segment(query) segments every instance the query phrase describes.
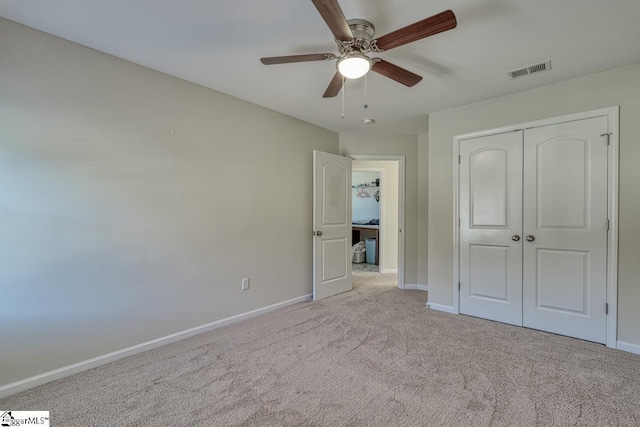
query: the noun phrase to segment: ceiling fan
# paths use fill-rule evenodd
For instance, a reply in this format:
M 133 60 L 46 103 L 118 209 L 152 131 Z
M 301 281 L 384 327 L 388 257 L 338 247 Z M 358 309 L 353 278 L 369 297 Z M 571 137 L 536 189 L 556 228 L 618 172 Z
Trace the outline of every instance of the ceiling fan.
M 346 20 L 337 0 L 311 0 L 333 34 L 340 54 L 326 53 L 308 54 L 261 58 L 261 62 L 266 65 L 313 61 L 337 60 L 337 71 L 324 94 L 324 98 L 335 97 L 340 91 L 344 82 L 343 77 L 353 79 L 360 78 L 371 70 L 407 86 L 411 87 L 421 81 L 422 77 L 396 65 L 379 58 L 371 58 L 365 54 L 370 52 L 379 53 L 455 28 L 458 24 L 453 11 L 448 10 L 399 29 L 374 40 L 375 28 L 370 22 L 360 19 Z

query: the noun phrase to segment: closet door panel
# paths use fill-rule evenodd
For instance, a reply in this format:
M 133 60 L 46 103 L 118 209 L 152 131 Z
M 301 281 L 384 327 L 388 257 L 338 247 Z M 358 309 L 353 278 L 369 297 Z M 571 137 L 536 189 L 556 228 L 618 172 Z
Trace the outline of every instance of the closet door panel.
M 522 224 L 521 194 L 522 186 L 522 132 L 512 132 L 460 141 L 461 164 L 460 169 L 460 313 L 518 325 L 522 323 L 522 242 L 512 238 L 521 234 Z
M 529 129 L 524 133 L 524 227 L 523 234 L 531 237 L 523 242 L 523 325 L 529 327 L 571 336 L 604 344 L 606 336 L 605 304 L 606 300 L 607 183 L 607 138 L 600 136 L 607 132 L 608 125 L 606 116 Z

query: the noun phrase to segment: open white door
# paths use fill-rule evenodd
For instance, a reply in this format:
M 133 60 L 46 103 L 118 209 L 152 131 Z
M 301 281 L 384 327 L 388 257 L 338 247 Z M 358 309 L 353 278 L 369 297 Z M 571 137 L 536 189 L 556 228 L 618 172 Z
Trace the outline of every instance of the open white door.
M 352 230 L 351 184 L 352 180 L 352 160 L 349 158 L 314 150 L 313 155 L 314 166 L 313 189 L 313 254 L 314 258 L 313 267 L 313 297 L 314 301 L 352 290 L 351 260 Z

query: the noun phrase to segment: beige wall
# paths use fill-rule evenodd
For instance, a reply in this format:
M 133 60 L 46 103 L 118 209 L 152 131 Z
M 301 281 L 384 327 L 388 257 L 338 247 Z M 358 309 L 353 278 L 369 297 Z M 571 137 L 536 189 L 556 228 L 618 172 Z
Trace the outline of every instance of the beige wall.
M 340 137 L 340 154 L 345 156 L 354 155 L 406 155 L 405 174 L 405 271 L 405 284 L 418 284 L 417 279 L 417 213 L 418 137 L 414 135 L 383 135 L 342 133 Z
M 380 238 L 380 265 L 382 272 L 391 273 L 397 272 L 398 260 L 398 175 L 398 161 L 366 161 L 353 161 L 352 165 L 353 169 L 380 170 L 383 175 L 380 188 L 382 196 L 380 200 L 381 207 Z
M 619 235 L 618 340 L 640 346 L 640 167 L 640 64 L 588 76 L 516 94 L 431 114 L 429 120 L 429 242 L 429 301 L 448 306 L 452 305 L 453 202 L 452 198 L 453 142 L 454 135 L 584 111 L 620 105 L 620 152 Z
M 234 315 L 311 293 L 312 287 L 312 149 L 338 153 L 339 135 L 283 115 L 4 20 L 0 19 L 0 287 L 2 291 L 0 317 L 0 386 L 90 358 Z M 251 277 L 251 290 L 240 291 L 242 277 Z
M 428 140 L 428 134 L 422 134 L 418 136 L 418 184 L 417 188 L 418 194 L 418 203 L 417 210 L 418 214 L 417 223 L 418 227 L 417 250 L 418 257 L 417 262 L 417 275 L 418 279 L 417 284 L 424 285 L 428 285 L 428 228 L 429 224 L 428 217 Z

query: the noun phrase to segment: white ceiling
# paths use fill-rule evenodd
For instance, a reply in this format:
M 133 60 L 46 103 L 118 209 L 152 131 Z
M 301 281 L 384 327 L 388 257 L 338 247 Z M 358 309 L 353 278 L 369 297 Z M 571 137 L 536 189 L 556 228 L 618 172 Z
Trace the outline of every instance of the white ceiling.
M 259 57 L 325 52 L 338 53 L 332 35 L 310 0 L 1 0 L 0 16 L 301 119 L 338 132 L 370 132 L 415 134 L 427 132 L 427 113 L 528 89 L 600 71 L 640 62 L 640 0 L 399 0 L 340 0 L 346 19 L 360 18 L 372 21 L 379 36 L 447 9 L 453 10 L 459 20 L 457 28 L 378 55 L 425 78 L 415 86 L 408 88 L 375 73 L 369 73 L 367 84 L 369 109 L 364 109 L 364 79 L 347 82 L 344 120 L 341 116 L 342 97 L 323 99 L 322 94 L 336 71 L 333 61 L 264 66 L 259 61 Z M 508 80 L 506 71 L 548 60 L 552 61 L 553 70 L 512 81 Z M 377 123 L 368 126 L 362 123 L 363 117 L 374 117 Z

